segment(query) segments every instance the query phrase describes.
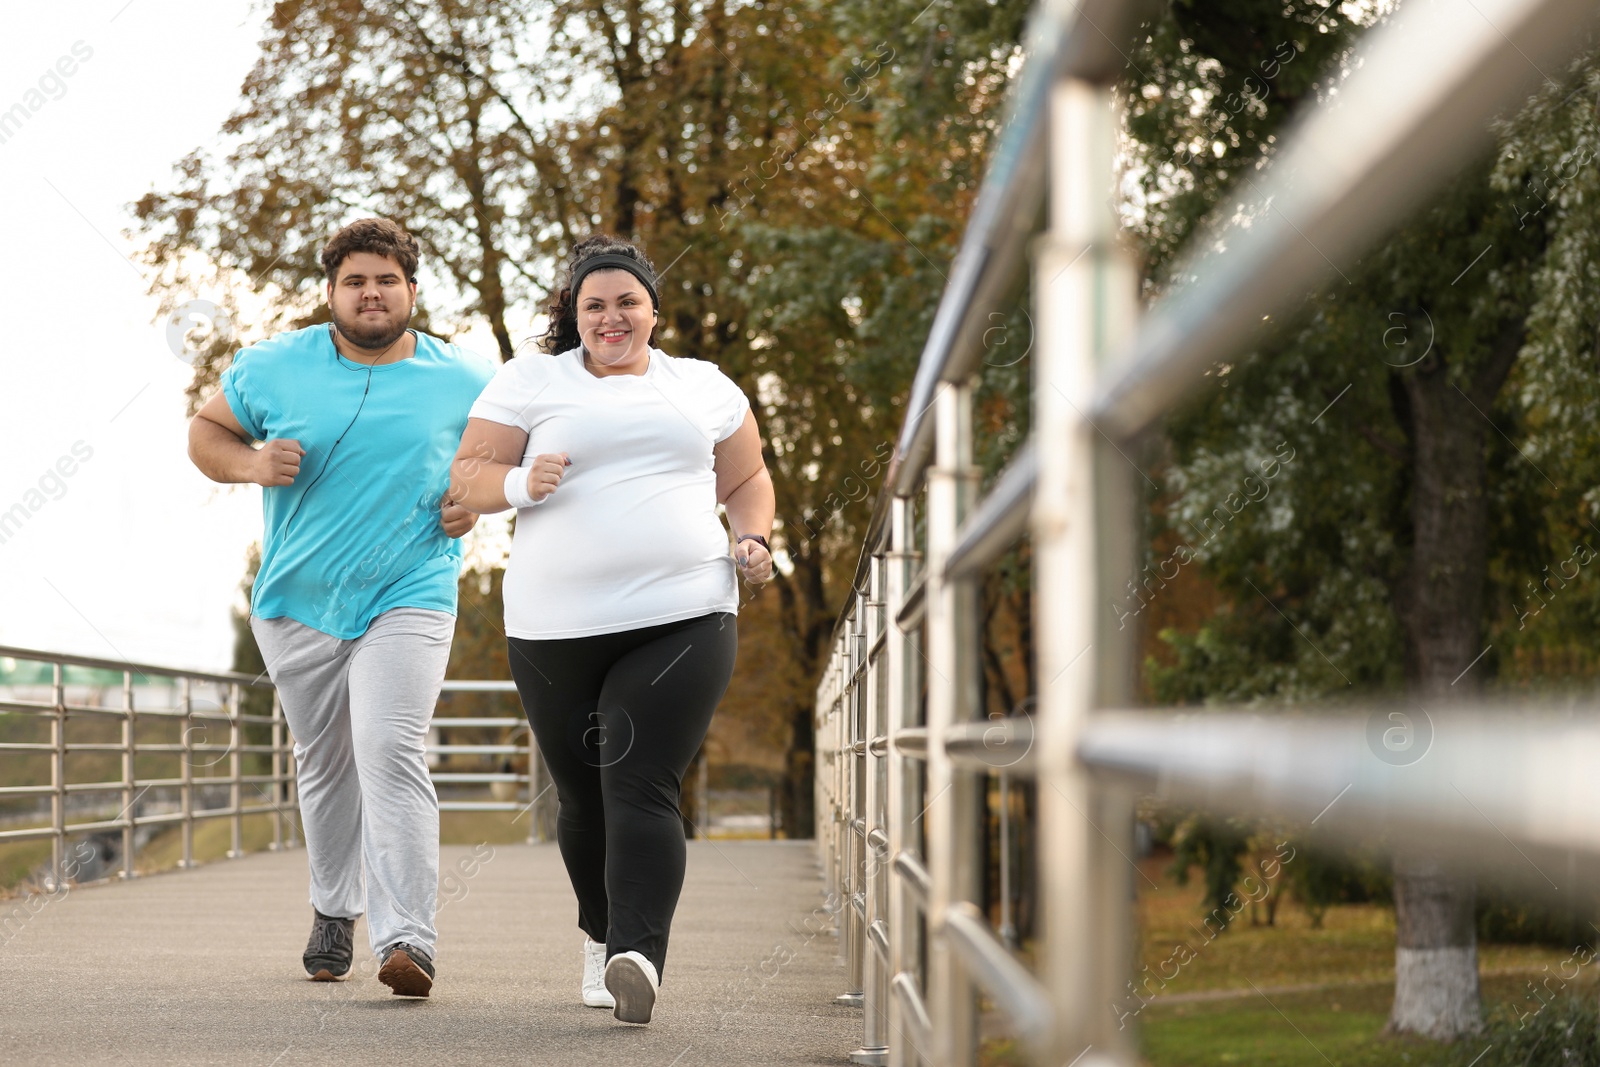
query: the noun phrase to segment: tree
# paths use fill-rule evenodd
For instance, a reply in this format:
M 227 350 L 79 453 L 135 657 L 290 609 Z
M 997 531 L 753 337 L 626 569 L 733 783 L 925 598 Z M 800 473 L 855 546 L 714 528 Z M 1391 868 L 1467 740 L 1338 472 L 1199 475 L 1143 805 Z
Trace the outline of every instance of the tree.
M 378 213 L 402 220 L 425 245 L 425 302 L 440 330 L 486 320 L 504 359 L 514 352 L 513 324 L 532 321 L 559 259 L 575 237 L 600 228 L 638 239 L 653 253 L 663 273 L 661 345 L 673 353 L 715 361 L 753 398 L 778 489 L 778 548 L 785 572 L 772 589 L 788 654 L 807 683 L 774 688 L 771 699 L 789 725 L 785 826 L 810 827 L 812 689 L 851 570 L 862 514 L 844 505 L 877 476 L 899 420 L 894 398 L 911 374 L 873 334 L 916 323 L 928 301 L 918 250 L 888 237 L 913 202 L 949 234 L 965 202 L 876 171 L 874 92 L 897 53 L 893 47 L 859 49 L 840 34 L 827 5 L 637 0 L 470 0 L 432 5 L 402 2 L 379 11 L 350 0 L 282 0 L 271 7 L 258 61 L 224 130 L 225 153 L 193 152 L 179 163 L 172 188 L 141 197 L 133 209 L 166 313 L 200 291 L 227 307 L 239 343 L 318 320 L 321 285 L 315 254 L 326 235 L 355 216 Z M 197 357 L 191 402 L 210 392 L 233 347 L 219 336 Z M 925 158 L 918 168 L 937 175 L 939 158 Z M 910 240 L 929 245 L 928 233 L 912 227 Z M 872 183 L 893 187 L 894 202 Z
M 1506 590 L 1539 583 L 1568 551 L 1586 482 L 1548 480 L 1539 457 L 1560 458 L 1562 471 L 1594 472 L 1593 440 L 1575 412 L 1595 388 L 1572 370 L 1592 348 L 1597 307 L 1571 280 L 1595 260 L 1594 222 L 1575 206 L 1595 179 L 1573 160 L 1594 157 L 1593 108 L 1569 95 L 1595 78 L 1585 60 L 1561 86 L 1546 86 L 1514 120 L 1497 126 L 1495 151 L 1467 168 L 1395 234 L 1313 299 L 1291 320 L 1271 325 L 1253 350 L 1217 367 L 1201 398 L 1168 424 L 1171 465 L 1165 472 L 1157 529 L 1188 544 L 1193 561 L 1224 595 L 1214 614 L 1194 631 L 1165 633 L 1176 662 L 1150 664 L 1153 689 L 1165 699 L 1309 698 L 1400 689 L 1434 721 L 1490 683 L 1501 661 L 1489 650 L 1544 640 L 1510 630 Z M 1129 75 L 1131 97 L 1154 287 L 1203 208 L 1221 203 L 1234 180 L 1272 152 L 1279 88 L 1293 97 L 1337 80 L 1354 26 L 1314 4 L 1290 5 L 1289 15 L 1244 2 L 1209 14 L 1202 32 L 1179 9 L 1156 29 L 1134 61 L 1154 78 Z M 1479 1027 L 1472 884 L 1423 849 L 1396 855 L 1397 977 L 1392 1029 L 1452 1038 Z M 1116 611 L 1135 618 L 1162 589 L 1173 558 L 1151 556 Z M 1182 101 L 1196 87 L 1211 104 L 1197 130 Z M 1275 39 L 1295 42 L 1293 56 L 1268 66 L 1261 53 Z M 1263 89 L 1243 97 L 1227 92 L 1248 75 Z M 1595 602 L 1574 592 L 1562 610 Z M 1302 49 L 1310 25 L 1320 56 Z

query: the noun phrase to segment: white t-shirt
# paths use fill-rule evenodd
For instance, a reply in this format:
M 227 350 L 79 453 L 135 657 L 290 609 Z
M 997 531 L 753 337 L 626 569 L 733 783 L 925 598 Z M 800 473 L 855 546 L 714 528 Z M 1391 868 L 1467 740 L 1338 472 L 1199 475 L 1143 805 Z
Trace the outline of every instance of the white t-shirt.
M 750 404 L 740 389 L 711 362 L 670 356 L 651 348 L 645 374 L 596 377 L 584 367 L 582 347 L 553 356 L 527 354 L 503 364 L 471 409 L 470 415 L 528 431 L 523 467 L 539 454 L 567 452 L 571 461 L 558 488 L 536 507 L 519 509 L 504 589 L 506 633 L 524 639 L 560 639 L 627 630 L 738 609 L 737 577 L 727 533 L 717 515 L 713 447 L 741 427 Z

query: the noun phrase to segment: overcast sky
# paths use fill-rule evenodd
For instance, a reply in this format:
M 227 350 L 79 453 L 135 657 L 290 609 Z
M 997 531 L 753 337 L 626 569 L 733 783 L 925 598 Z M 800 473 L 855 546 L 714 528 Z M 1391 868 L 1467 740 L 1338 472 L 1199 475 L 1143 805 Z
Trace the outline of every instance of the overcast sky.
M 198 146 L 212 144 L 254 59 L 260 27 L 247 0 L 90 0 L 69 5 L 10 5 L 0 45 L 0 116 L 11 111 L 11 125 L 0 123 L 0 294 L 9 341 L 0 352 L 0 514 L 11 516 L 0 532 L 0 644 L 180 666 L 223 669 L 232 661 L 229 617 L 248 546 L 260 533 L 260 489 L 214 486 L 187 462 L 184 396 L 190 368 L 173 354 L 142 269 L 131 262 L 129 203 L 153 187 L 167 187 L 173 162 Z

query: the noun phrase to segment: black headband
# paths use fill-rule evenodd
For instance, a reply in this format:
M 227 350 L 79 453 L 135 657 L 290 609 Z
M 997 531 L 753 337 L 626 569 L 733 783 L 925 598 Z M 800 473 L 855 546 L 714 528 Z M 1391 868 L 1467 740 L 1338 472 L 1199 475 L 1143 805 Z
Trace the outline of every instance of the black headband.
M 644 264 L 627 255 L 615 253 L 605 253 L 588 258 L 574 268 L 571 284 L 571 298 L 575 305 L 585 277 L 596 270 L 611 269 L 624 269 L 634 275 L 649 292 L 655 309 L 659 310 L 660 303 L 652 273 Z

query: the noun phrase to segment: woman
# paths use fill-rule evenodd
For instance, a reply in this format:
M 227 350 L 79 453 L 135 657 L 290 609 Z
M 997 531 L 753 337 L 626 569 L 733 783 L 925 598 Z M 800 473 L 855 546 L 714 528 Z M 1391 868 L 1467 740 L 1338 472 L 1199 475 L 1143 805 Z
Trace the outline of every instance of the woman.
M 473 512 L 519 509 L 503 594 L 511 671 L 559 796 L 558 843 L 579 903 L 579 925 L 586 934 L 582 1001 L 635 1024 L 649 1022 L 664 965 L 670 924 L 685 874 L 685 842 L 679 808 L 682 775 L 697 752 L 731 676 L 736 651 L 737 567 L 753 585 L 770 579 L 774 494 L 751 407 L 738 387 L 709 362 L 673 357 L 651 347 L 659 311 L 654 270 L 639 248 L 614 238 L 596 235 L 577 245 L 549 309 L 550 325 L 539 346 L 547 355 L 523 355 L 504 365 L 474 405 L 452 471 L 452 496 Z M 735 546 L 717 517 L 717 504 L 725 506 Z

